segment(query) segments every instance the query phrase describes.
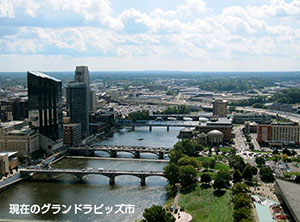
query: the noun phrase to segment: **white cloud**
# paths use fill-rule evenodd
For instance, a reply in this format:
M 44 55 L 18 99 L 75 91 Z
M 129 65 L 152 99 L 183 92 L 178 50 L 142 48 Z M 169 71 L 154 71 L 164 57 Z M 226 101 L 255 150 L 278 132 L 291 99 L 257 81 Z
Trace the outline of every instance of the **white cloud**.
M 8 0 L 0 0 L 0 17 L 4 17 L 13 18 L 15 16 L 14 11 L 14 6 L 12 1 Z
M 268 62 L 275 61 L 279 58 L 297 67 L 293 61 L 299 61 L 300 42 L 299 13 L 299 0 L 294 0 L 288 3 L 283 0 L 271 0 L 269 4 L 258 6 L 234 6 L 226 7 L 219 13 L 208 13 L 213 10 L 207 7 L 203 0 L 187 0 L 169 10 L 165 10 L 158 8 L 149 12 L 144 12 L 133 7 L 124 9 L 118 14 L 114 11 L 109 0 L 42 0 L 38 1 L 30 0 L 0 0 L 0 16 L 7 19 L 3 30 L 13 21 L 18 18 L 20 11 L 31 18 L 23 23 L 17 32 L 0 32 L 0 49 L 2 54 L 11 54 L 30 55 L 37 54 L 47 56 L 57 54 L 74 57 L 89 58 L 96 57 L 109 58 L 113 61 L 122 60 L 123 66 L 126 57 L 140 59 L 146 63 L 151 61 L 145 58 L 160 58 L 162 62 L 180 59 L 191 65 L 188 61 L 207 61 L 207 65 L 214 60 L 226 68 L 225 63 L 238 65 L 230 60 L 241 61 L 255 57 L 268 58 Z M 43 20 L 51 21 L 52 17 L 62 24 L 58 27 L 52 24 L 46 27 L 41 27 Z M 64 23 L 63 14 L 74 16 L 72 23 Z M 159 67 L 163 67 L 160 62 L 156 62 Z M 169 58 L 165 61 L 161 58 Z M 77 20 L 81 24 L 76 24 Z

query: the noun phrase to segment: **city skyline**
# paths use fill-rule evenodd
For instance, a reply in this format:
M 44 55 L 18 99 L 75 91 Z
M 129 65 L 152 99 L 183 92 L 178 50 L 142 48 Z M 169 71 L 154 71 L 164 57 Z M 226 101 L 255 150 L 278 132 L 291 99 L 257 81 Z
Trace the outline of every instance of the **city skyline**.
M 236 2 L 231 0 L 226 2 L 194 0 L 177 1 L 145 1 L 141 2 L 136 0 L 115 1 L 103 0 L 78 1 L 74 2 L 48 0 L 38 1 L 12 1 L 0 0 L 0 19 L 1 23 L 0 42 L 1 53 L 0 58 L 1 71 L 21 71 L 32 70 L 55 71 L 68 71 L 79 65 L 88 65 L 91 71 L 177 70 L 188 71 L 291 71 L 300 69 L 299 57 L 300 33 L 299 23 L 300 9 L 299 0 L 268 0 L 247 2 L 243 1 Z

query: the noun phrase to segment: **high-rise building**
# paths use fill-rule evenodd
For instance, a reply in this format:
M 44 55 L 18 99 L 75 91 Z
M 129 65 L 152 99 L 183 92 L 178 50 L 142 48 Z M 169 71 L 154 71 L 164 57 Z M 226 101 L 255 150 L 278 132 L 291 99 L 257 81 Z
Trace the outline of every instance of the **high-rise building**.
M 83 82 L 69 82 L 66 89 L 67 99 L 67 103 L 68 115 L 70 116 L 72 124 L 73 123 L 80 123 L 81 125 L 82 138 L 85 138 L 89 133 L 89 114 L 88 110 L 87 89 L 87 85 Z
M 227 117 L 227 101 L 225 100 L 214 100 L 213 105 L 213 115 L 217 117 Z
M 90 111 L 94 111 L 92 112 L 96 111 L 97 107 L 97 101 L 96 92 L 94 90 L 90 90 L 90 109 L 91 107 Z
M 6 122 L 4 121 L 23 120 L 28 117 L 28 101 L 27 99 L 13 98 L 11 99 L 5 99 L 0 101 L 0 117 L 1 121 Z
M 63 135 L 63 128 L 62 105 L 62 84 L 61 80 L 51 77 L 41 72 L 33 71 L 28 71 L 27 74 L 28 96 L 29 116 L 33 126 L 39 129 L 39 133 L 54 141 L 62 139 Z
M 90 86 L 89 71 L 87 66 L 76 66 L 75 73 L 75 79 L 74 77 L 75 82 L 84 82 L 86 84 L 87 88 L 87 93 L 88 107 L 88 111 L 92 111 L 93 107 L 92 106 L 92 102 L 90 90 Z
M 89 78 L 89 71 L 87 66 L 76 66 L 75 75 L 75 81 L 78 82 L 85 82 L 89 88 L 90 81 Z

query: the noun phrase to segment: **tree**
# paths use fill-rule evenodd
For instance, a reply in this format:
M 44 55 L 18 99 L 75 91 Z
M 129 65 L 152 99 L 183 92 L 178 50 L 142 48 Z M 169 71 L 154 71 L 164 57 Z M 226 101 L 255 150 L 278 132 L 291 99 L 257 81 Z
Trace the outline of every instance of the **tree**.
M 264 166 L 266 161 L 265 160 L 263 157 L 256 157 L 255 162 L 256 160 L 256 164 L 260 167 Z
M 247 208 L 251 208 L 251 201 L 249 195 L 244 193 L 239 193 L 235 195 L 234 196 L 232 200 L 232 201 L 234 205 L 234 209 Z
M 232 177 L 229 171 L 226 171 L 222 170 L 218 172 L 216 176 L 217 177 L 218 177 L 222 178 L 225 182 L 226 185 L 229 185 L 229 181 L 232 180 Z
M 200 162 L 200 161 L 193 157 L 184 156 L 184 158 L 183 156 L 180 160 L 179 158 L 178 165 L 180 166 L 187 165 L 191 165 L 195 167 L 195 168 L 199 168 L 201 163 Z
M 282 154 L 286 154 L 287 156 L 291 156 L 291 152 L 286 148 L 282 151 Z
M 179 167 L 179 176 L 182 186 L 184 187 L 188 186 L 197 182 L 197 177 L 198 171 L 191 165 L 186 165 Z
M 169 184 L 174 185 L 179 182 L 179 168 L 175 163 L 171 162 L 165 167 L 164 168 L 164 174 L 168 180 Z
M 211 182 L 211 178 L 209 174 L 203 174 L 201 177 L 201 182 L 206 183 L 210 183 Z
M 252 171 L 252 167 L 248 164 L 247 164 L 243 171 L 242 176 L 244 179 L 251 181 L 253 176 Z
M 244 183 L 238 182 L 240 183 L 236 183 L 232 188 L 232 194 L 235 195 L 241 193 L 249 193 L 250 191 L 248 186 Z
M 241 207 L 243 208 L 235 209 L 233 213 L 234 222 L 239 222 L 247 220 L 250 220 L 251 222 L 252 214 L 252 210 L 246 207 Z
M 258 170 L 257 167 L 253 166 L 251 168 L 252 171 L 252 175 L 257 175 Z
M 175 222 L 175 218 L 162 207 L 158 205 L 153 205 L 152 207 L 148 208 L 146 208 L 143 214 L 143 217 L 146 218 L 142 221 L 147 222 L 158 222 L 156 221 L 165 222 Z
M 188 139 L 184 139 L 186 140 L 181 140 L 183 141 L 178 142 L 174 145 L 174 149 L 176 150 L 180 150 L 183 154 L 185 154 L 189 156 L 195 156 L 196 152 L 196 144 L 190 140 Z
M 219 190 L 224 188 L 225 189 L 227 187 L 225 181 L 220 177 L 216 177 L 216 178 L 213 184 L 213 188 Z
M 289 159 L 288 155 L 285 153 L 284 154 L 283 153 L 281 157 L 282 161 L 287 162 Z
M 208 170 L 208 168 L 214 169 L 215 165 L 215 163 L 216 163 L 214 159 L 208 158 L 204 159 L 202 162 L 202 166 Z
M 300 175 L 298 175 L 297 177 L 296 175 L 295 182 L 300 184 Z
M 233 173 L 233 182 L 236 183 L 237 183 L 242 181 L 242 176 L 239 170 L 235 170 Z
M 279 154 L 279 152 L 277 148 L 273 150 L 272 154 L 274 155 Z
M 272 169 L 269 167 L 264 167 L 260 169 L 260 176 L 262 181 L 267 182 L 271 182 L 271 183 L 275 181 L 275 177 L 274 177 Z
M 230 167 L 235 169 L 236 170 L 240 170 L 238 171 L 243 172 L 244 166 L 245 168 L 245 163 L 242 157 L 237 155 L 236 155 L 234 156 L 233 156 L 229 162 L 229 165 Z
M 174 149 L 172 149 L 169 153 L 168 155 L 170 159 L 170 162 L 177 163 L 179 160 L 180 159 L 186 155 L 180 150 Z
M 141 111 L 133 112 L 128 115 L 128 119 L 132 121 L 133 122 L 135 122 L 137 120 L 150 120 L 150 118 L 149 111 L 147 110 L 143 110 Z

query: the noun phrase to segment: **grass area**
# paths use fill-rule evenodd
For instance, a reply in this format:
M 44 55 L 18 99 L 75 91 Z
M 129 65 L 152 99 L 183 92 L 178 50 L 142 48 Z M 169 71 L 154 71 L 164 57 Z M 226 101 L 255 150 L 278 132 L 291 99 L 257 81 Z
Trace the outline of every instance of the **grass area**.
M 233 210 L 230 204 L 231 200 L 230 196 L 230 192 L 228 189 L 223 196 L 213 194 L 215 190 L 211 188 L 203 189 L 198 185 L 195 190 L 189 193 L 185 194 L 180 194 L 179 205 L 184 208 L 186 212 L 190 213 L 193 217 L 193 222 L 233 222 Z
M 264 151 L 252 150 L 252 152 L 257 153 L 264 153 L 269 154 L 273 152 L 269 151 Z
M 230 169 L 231 168 L 227 165 L 219 162 L 216 162 L 214 169 L 215 170 L 222 170 L 229 171 Z M 197 159 L 201 162 L 208 160 L 212 160 L 215 158 L 211 157 L 207 157 L 201 156 L 202 157 L 197 157 Z
M 206 160 L 212 160 L 215 158 L 209 157 L 201 156 L 196 158 L 198 159 L 198 160 L 202 162 Z
M 217 162 L 215 165 L 214 169 L 216 170 L 220 170 L 229 171 L 230 169 L 230 167 L 228 165 Z
M 215 180 L 217 173 L 216 172 L 204 171 L 205 172 L 201 172 L 198 174 L 200 177 L 204 174 L 209 174 L 212 180 Z
M 221 152 L 230 153 L 233 151 L 233 148 L 227 147 L 221 147 L 220 150 Z

